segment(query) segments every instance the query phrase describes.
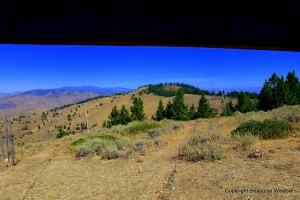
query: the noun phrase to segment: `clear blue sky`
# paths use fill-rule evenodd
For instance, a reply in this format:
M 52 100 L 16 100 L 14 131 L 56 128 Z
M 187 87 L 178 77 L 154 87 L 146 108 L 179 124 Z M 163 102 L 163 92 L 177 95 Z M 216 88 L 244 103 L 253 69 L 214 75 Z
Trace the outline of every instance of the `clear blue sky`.
M 102 87 L 125 87 L 134 89 L 142 85 L 151 83 L 170 82 L 182 82 L 191 84 L 204 89 L 261 87 L 264 81 L 274 72 L 285 77 L 288 71 L 295 70 L 298 77 L 300 77 L 300 52 L 294 52 L 221 49 L 197 48 L 165 47 L 129 47 L 85 46 L 57 46 L 23 45 L 0 45 L 0 92 L 12 92 L 36 89 L 57 88 L 67 86 L 81 86 L 90 85 Z

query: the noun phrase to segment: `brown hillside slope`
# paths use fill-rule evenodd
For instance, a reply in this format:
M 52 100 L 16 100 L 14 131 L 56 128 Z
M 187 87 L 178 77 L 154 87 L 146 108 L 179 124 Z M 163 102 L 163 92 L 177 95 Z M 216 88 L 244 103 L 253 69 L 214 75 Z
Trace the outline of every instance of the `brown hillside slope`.
M 173 99 L 173 97 L 162 97 L 151 94 L 149 95 L 139 95 L 139 90 L 125 95 L 116 95 L 95 100 L 81 104 L 68 107 L 54 112 L 50 112 L 49 109 L 42 109 L 26 111 L 19 115 L 16 115 L 12 125 L 13 132 L 17 133 L 18 128 L 21 129 L 20 134 L 22 135 L 31 131 L 35 133 L 25 138 L 25 141 L 35 141 L 47 138 L 55 137 L 57 133 L 57 127 L 60 126 L 68 128 L 77 132 L 80 130 L 76 131 L 76 127 L 80 126 L 81 123 L 85 122 L 85 112 L 87 111 L 89 127 L 96 130 L 102 126 L 103 121 L 107 119 L 112 109 L 115 105 L 120 109 L 123 103 L 129 111 L 132 104 L 132 96 L 139 96 L 143 100 L 145 113 L 147 118 L 150 119 L 156 112 L 159 100 L 161 99 L 166 107 L 168 101 Z M 208 99 L 215 112 L 221 113 L 222 109 L 221 97 L 207 96 Z M 193 95 L 187 94 L 184 96 L 186 104 L 190 105 L 194 104 L 197 108 L 200 95 Z M 2 128 L 0 125 L 0 135 L 5 136 L 5 127 L 2 122 Z M 43 111 L 46 115 L 44 120 L 40 119 Z M 72 117 L 69 121 L 67 117 L 69 115 Z M 37 128 L 40 127 L 40 130 Z
M 98 93 L 90 92 L 82 92 L 70 91 L 66 90 L 57 93 L 51 92 L 41 95 L 35 94 L 34 92 L 30 93 L 30 92 L 18 94 L 16 95 L 0 96 L 0 120 L 3 120 L 4 116 L 13 116 L 17 114 L 20 114 L 24 112 L 32 109 L 45 108 L 50 109 L 48 108 L 59 107 L 66 104 L 69 104 L 86 99 L 95 97 L 100 95 Z

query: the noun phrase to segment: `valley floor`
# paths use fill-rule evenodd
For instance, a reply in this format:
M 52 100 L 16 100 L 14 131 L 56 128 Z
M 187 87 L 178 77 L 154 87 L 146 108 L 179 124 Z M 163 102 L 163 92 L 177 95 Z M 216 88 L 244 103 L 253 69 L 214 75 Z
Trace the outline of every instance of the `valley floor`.
M 121 199 L 240 199 L 300 199 L 300 137 L 291 137 L 287 139 L 262 141 L 256 144 L 251 149 L 261 148 L 272 153 L 263 158 L 255 159 L 247 158 L 248 152 L 234 150 L 229 145 L 225 158 L 215 161 L 188 162 L 183 159 L 178 159 L 178 148 L 185 145 L 194 133 L 201 134 L 208 130 L 210 121 L 192 121 L 185 124 L 183 133 L 179 135 L 172 141 L 158 149 L 150 152 L 139 161 L 130 159 L 102 160 L 97 157 L 76 159 L 73 154 L 67 152 L 68 141 L 63 142 L 56 140 L 37 155 L 23 159 L 14 167 L 6 167 L 1 160 L 0 175 L 0 199 Z M 272 188 L 272 192 L 257 193 L 250 189 L 264 190 Z M 276 193 L 273 189 L 289 189 L 289 192 Z M 236 189 L 245 193 L 232 193 Z M 226 120 L 223 124 L 230 123 L 230 119 Z

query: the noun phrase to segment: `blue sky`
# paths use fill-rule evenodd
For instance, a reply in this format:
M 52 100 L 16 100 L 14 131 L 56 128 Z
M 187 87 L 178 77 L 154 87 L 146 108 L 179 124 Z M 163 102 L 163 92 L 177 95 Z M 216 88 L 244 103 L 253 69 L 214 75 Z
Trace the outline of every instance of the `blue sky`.
M 130 47 L 98 46 L 71 46 L 27 45 L 0 45 L 0 93 L 22 91 L 36 89 L 57 88 L 67 86 L 83 86 L 90 85 L 102 87 L 125 87 L 134 89 L 142 85 L 151 83 L 170 82 L 182 82 L 194 85 L 204 89 L 248 88 L 261 87 L 264 81 L 274 72 L 285 77 L 288 71 L 295 70 L 298 77 L 300 73 L 300 52 L 293 52 L 250 50 L 222 49 L 196 48 L 170 47 Z

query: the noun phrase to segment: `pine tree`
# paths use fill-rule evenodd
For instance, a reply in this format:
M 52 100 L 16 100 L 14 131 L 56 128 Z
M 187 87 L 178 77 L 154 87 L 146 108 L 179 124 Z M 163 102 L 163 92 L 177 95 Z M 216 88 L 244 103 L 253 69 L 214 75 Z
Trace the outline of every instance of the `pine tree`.
M 298 96 L 298 93 L 300 93 L 298 90 L 300 89 L 299 80 L 295 73 L 294 69 L 292 72 L 289 72 L 286 78 L 286 85 L 289 91 L 288 93 L 288 97 L 287 104 L 290 105 L 294 105 L 300 103 Z
M 189 114 L 189 118 L 193 120 L 194 119 L 196 119 L 196 109 L 194 105 L 194 104 L 190 107 Z
M 226 111 L 226 115 L 225 114 L 225 110 L 223 111 L 221 115 L 223 116 L 233 116 L 234 114 L 235 109 L 231 100 L 228 100 L 230 101 L 226 103 L 225 107 Z
M 254 111 L 258 110 L 256 109 L 257 105 L 256 101 L 252 102 L 247 94 L 248 93 L 243 92 L 242 91 L 238 97 L 238 101 L 235 109 L 238 111 L 242 112 L 243 113 Z
M 189 112 L 188 108 L 184 103 L 184 91 L 180 89 L 180 90 L 177 91 L 176 95 L 173 100 L 173 104 L 171 110 L 171 119 L 178 120 L 189 120 Z
M 163 119 L 164 117 L 164 107 L 161 99 L 159 102 L 159 103 L 157 111 L 155 115 L 154 120 L 159 121 Z
M 265 81 L 264 85 L 258 97 L 259 101 L 259 109 L 263 110 L 265 111 L 270 110 L 274 108 L 275 102 L 273 91 L 269 82 L 267 81 Z
M 273 73 L 269 79 L 264 84 L 264 86 L 261 91 L 258 97 L 259 101 L 259 108 L 266 111 L 275 108 L 280 107 L 284 105 L 294 105 L 300 103 L 300 84 L 298 78 L 295 73 L 295 71 L 291 71 L 293 72 L 289 72 L 285 80 L 283 76 L 279 77 L 278 77 L 276 73 Z
M 119 120 L 120 124 L 127 125 L 129 121 L 130 123 L 130 120 L 131 122 L 129 113 L 128 111 L 125 106 L 126 105 L 122 105 L 122 107 L 120 113 Z
M 289 104 L 288 99 L 289 95 L 289 91 L 286 83 L 283 76 L 279 77 L 281 78 L 278 78 L 277 82 L 277 86 L 275 87 L 276 99 L 276 107 L 280 107 L 284 105 L 285 104 Z
M 140 121 L 145 119 L 145 115 L 143 105 L 143 101 L 138 97 L 134 97 L 133 103 L 133 107 L 132 105 L 130 109 L 132 113 L 131 117 L 132 119 L 133 120 L 140 120 Z
M 215 114 L 210 107 L 210 105 L 204 94 L 202 94 L 200 100 L 199 99 L 199 104 L 198 109 L 196 115 L 197 118 L 211 118 L 215 117 Z
M 109 117 L 109 121 L 111 125 L 116 125 L 120 123 L 120 113 L 118 109 L 117 110 L 117 106 L 114 106 Z
M 172 117 L 172 113 L 171 112 L 173 104 L 172 105 L 171 101 L 168 101 L 168 103 L 164 111 L 164 118 L 171 119 Z

